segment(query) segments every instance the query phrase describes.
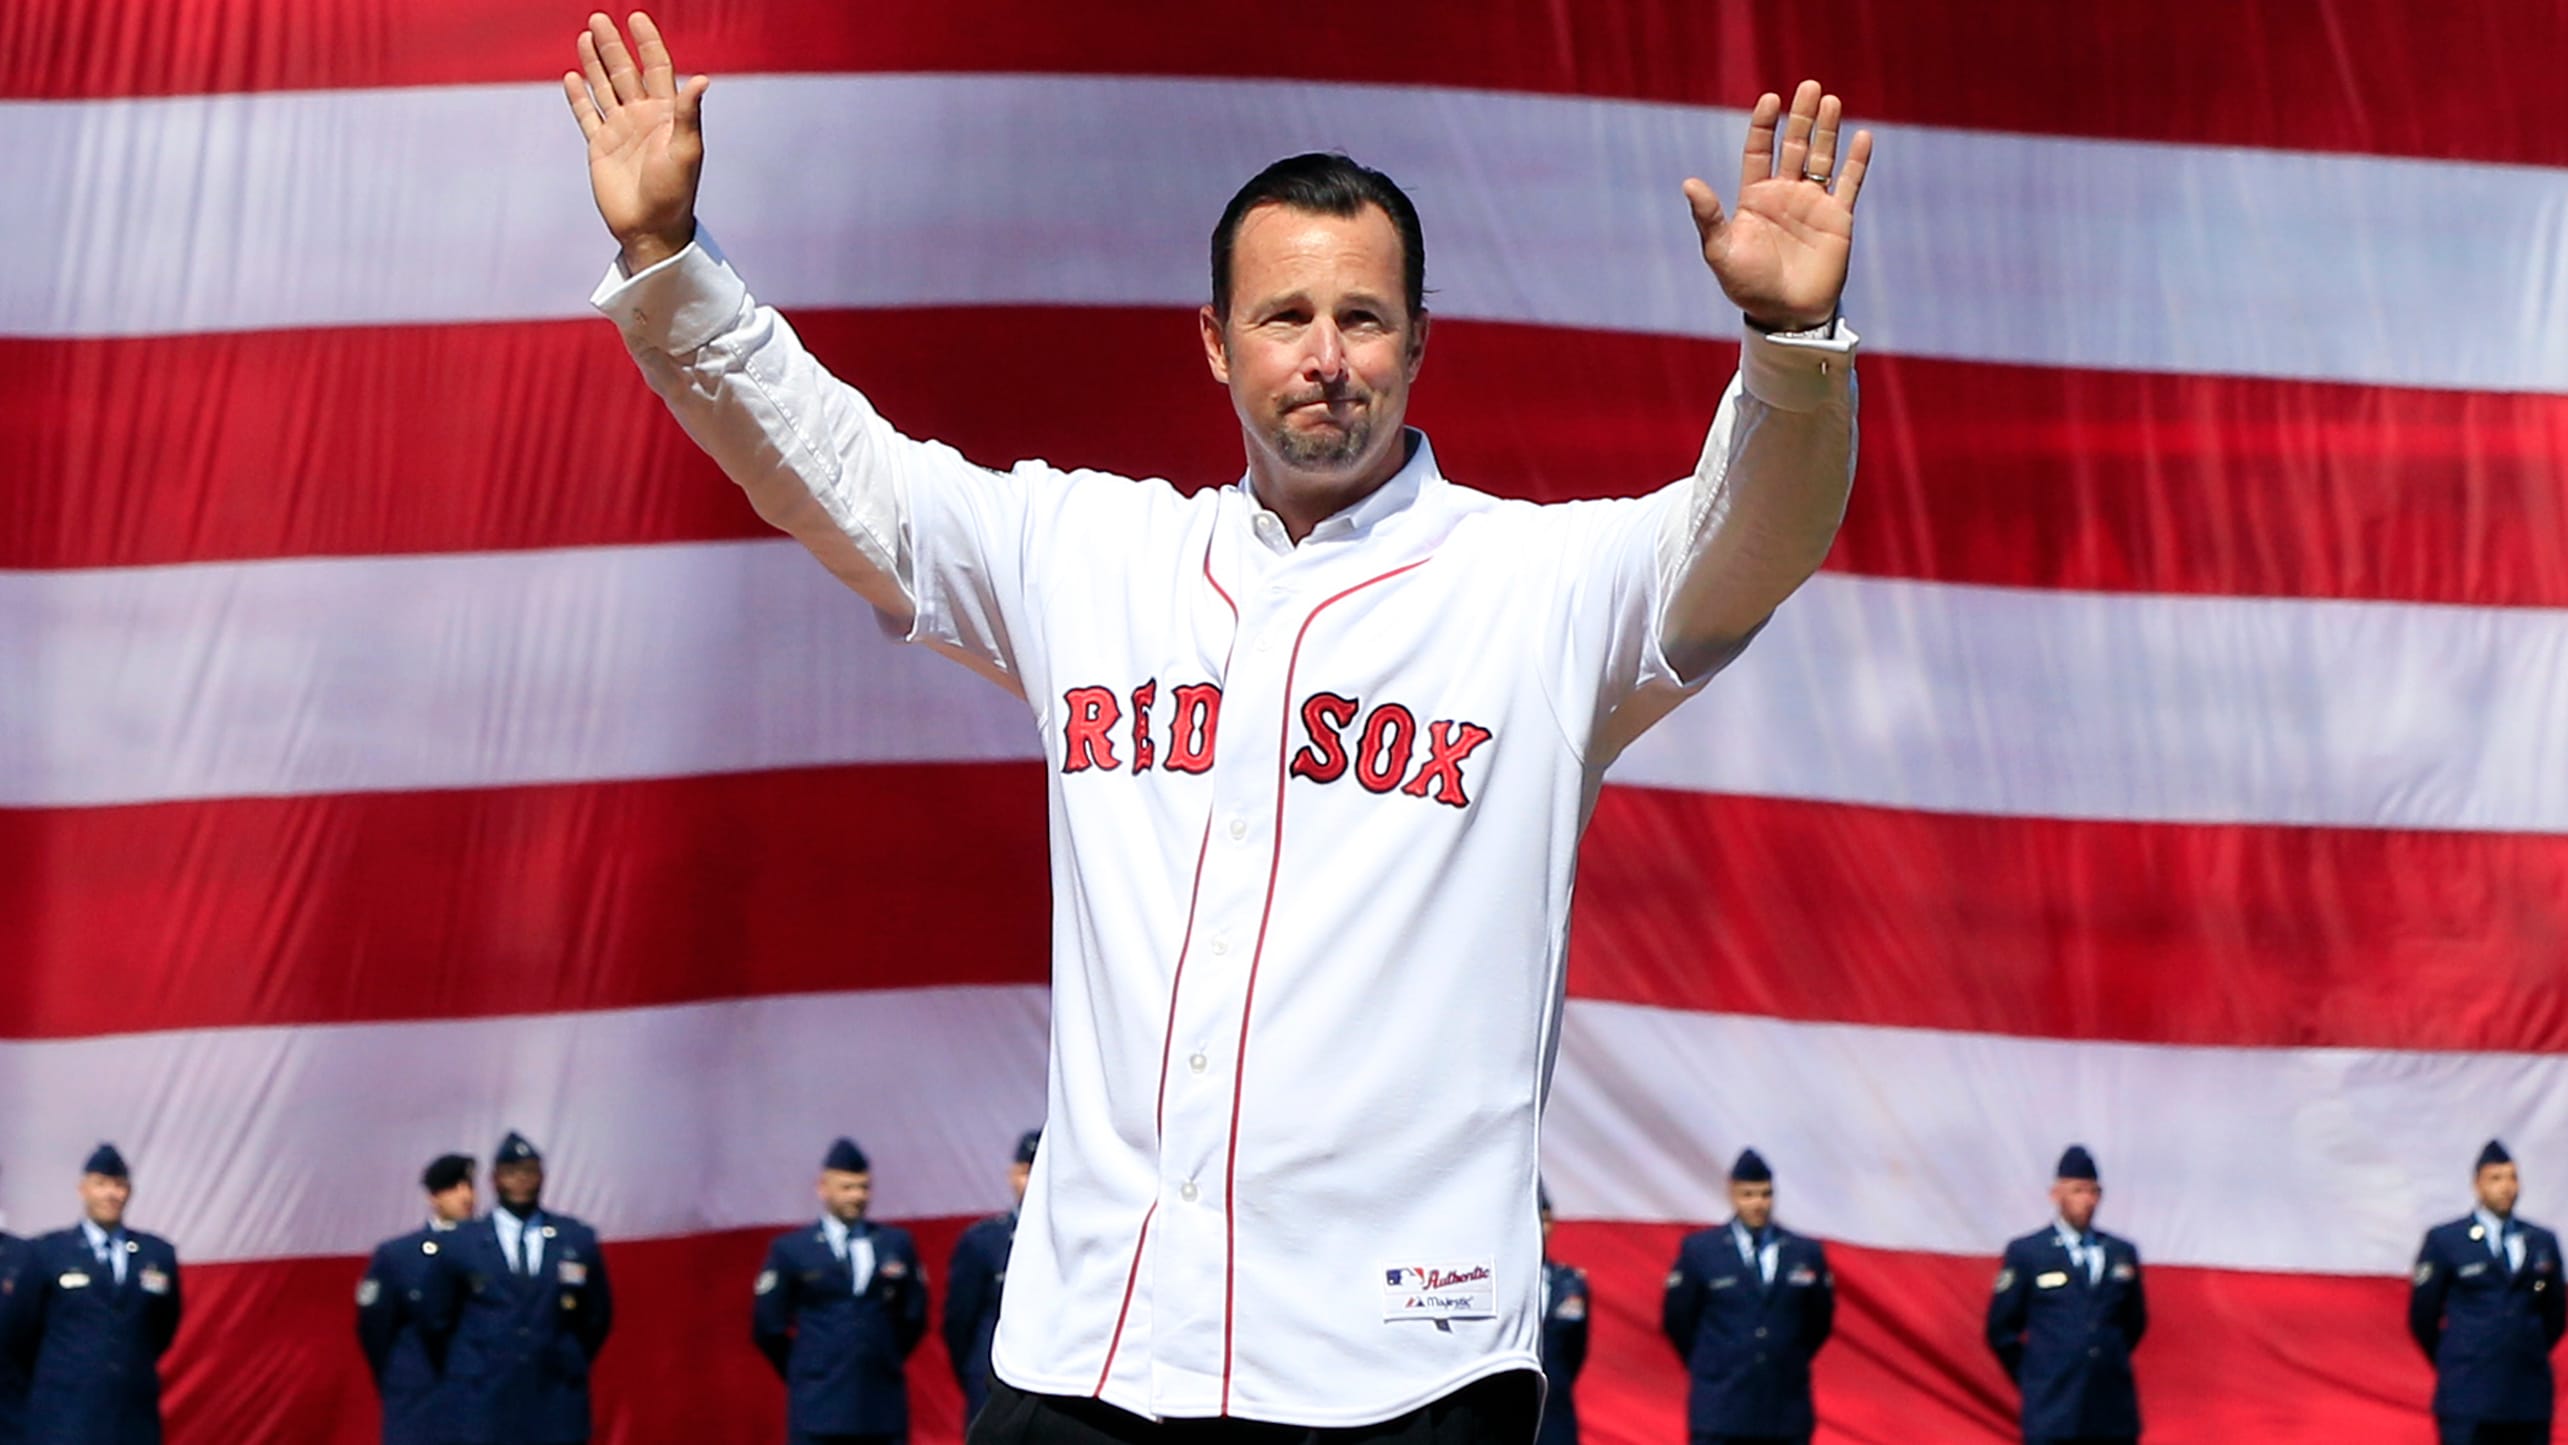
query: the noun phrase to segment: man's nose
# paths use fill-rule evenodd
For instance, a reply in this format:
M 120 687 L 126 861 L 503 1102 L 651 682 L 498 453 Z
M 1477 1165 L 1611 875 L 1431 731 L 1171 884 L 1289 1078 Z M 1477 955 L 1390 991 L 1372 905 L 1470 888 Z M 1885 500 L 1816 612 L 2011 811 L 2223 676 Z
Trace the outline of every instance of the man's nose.
M 1335 381 L 1344 375 L 1346 368 L 1346 352 L 1342 336 L 1333 321 L 1323 318 L 1314 324 L 1309 333 L 1305 368 L 1317 381 Z

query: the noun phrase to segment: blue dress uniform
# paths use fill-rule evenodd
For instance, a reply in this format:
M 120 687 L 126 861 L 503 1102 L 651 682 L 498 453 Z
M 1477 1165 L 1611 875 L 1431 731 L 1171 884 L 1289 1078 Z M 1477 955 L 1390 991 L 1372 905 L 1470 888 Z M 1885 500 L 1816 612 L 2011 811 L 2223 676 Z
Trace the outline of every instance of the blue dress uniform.
M 33 1297 L 32 1276 L 33 1249 L 29 1242 L 0 1231 L 0 1445 L 23 1445 L 27 1381 L 25 1359 L 32 1342 L 28 1328 L 29 1304 Z
M 447 1411 L 442 1398 L 442 1355 L 432 1351 L 423 1324 L 431 1272 L 455 1224 L 433 1219 L 428 1226 L 381 1243 L 372 1255 L 356 1294 L 356 1332 L 381 1404 L 383 1445 L 442 1445 Z M 431 1162 L 421 1176 L 422 1187 L 433 1197 L 470 1182 L 475 1162 L 466 1155 L 446 1154 Z
M 606 1264 L 593 1229 L 573 1217 L 539 1208 L 511 1221 L 519 1248 L 510 1251 L 496 1216 L 486 1216 L 453 1230 L 433 1259 L 420 1311 L 421 1332 L 431 1354 L 442 1351 L 444 1365 L 442 1407 L 448 1419 L 442 1445 L 568 1445 L 591 1437 L 590 1370 L 611 1329 L 613 1305 Z M 541 1159 L 531 1144 L 512 1132 L 495 1157 L 495 1163 Z
M 32 1291 L 25 1318 L 33 1342 L 25 1426 L 27 1445 L 158 1445 L 162 1438 L 158 1362 L 174 1338 L 182 1316 L 182 1296 L 176 1251 L 166 1240 L 140 1231 L 77 1226 L 38 1239 L 19 1288 Z M 113 1146 L 101 1145 L 83 1171 L 125 1178 L 128 1171 Z
M 1548 1388 L 1535 1445 L 1578 1445 L 1580 1435 L 1573 1389 L 1588 1349 L 1590 1301 L 1588 1279 L 1582 1270 L 1546 1259 L 1544 1265 L 1542 1364 Z
M 2415 1266 L 2409 1311 L 2410 1331 L 2438 1373 L 2433 1408 L 2445 1441 L 2460 1445 L 2515 1441 L 2548 1441 L 2554 1409 L 2554 1385 L 2548 1356 L 2568 1327 L 2568 1298 L 2564 1298 L 2560 1245 L 2555 1233 L 2517 1218 L 2500 1219 L 2484 1210 L 2435 1227 L 2426 1234 Z M 2481 1165 L 2513 1162 L 2493 1140 L 2481 1157 Z
M 1736 1220 L 1728 1225 L 1693 1233 L 1683 1241 L 1663 1299 L 1662 1330 L 1690 1371 L 1688 1427 L 1697 1441 L 1804 1440 L 1816 1429 L 1810 1364 L 1833 1330 L 1834 1280 L 1821 1243 L 1769 1224 L 1762 1238 L 1750 1237 Z M 1732 1170 L 1732 1179 L 1754 1182 L 1772 1178 L 1754 1151 L 1746 1151 Z M 1775 1260 L 1770 1276 L 1762 1261 L 1769 1244 Z
M 2055 1224 L 2012 1241 L 2006 1247 L 1987 1317 L 1987 1338 L 2002 1367 L 2020 1388 L 2022 1433 L 2026 1442 L 2135 1440 L 2142 1430 L 2131 1356 L 2147 1329 L 2147 1312 L 2139 1256 L 2130 1241 L 2090 1228 L 2074 1250 L 2065 1225 Z M 2059 1178 L 2095 1179 L 2092 1159 L 2074 1145 L 2061 1162 Z
M 948 1270 L 942 1332 L 950 1363 L 963 1396 L 965 1421 L 977 1415 L 990 1392 L 991 1354 L 1018 1215 L 1014 1210 L 974 1222 L 957 1241 Z M 1039 1147 L 1040 1131 L 1029 1131 L 1019 1139 L 1013 1162 L 1031 1167 Z
M 441 1399 L 441 1357 L 432 1352 L 422 1319 L 436 1258 L 454 1229 L 429 1226 L 383 1242 L 374 1250 L 356 1293 L 356 1332 L 381 1403 L 383 1445 L 445 1445 L 445 1412 Z
M 787 1385 L 789 1436 L 798 1445 L 840 1440 L 903 1440 L 910 1428 L 904 1364 L 926 1333 L 929 1305 L 927 1286 L 913 1239 L 903 1228 L 860 1220 L 846 1227 L 848 1258 L 841 1258 L 826 1221 L 775 1238 L 754 1287 L 753 1339 Z M 825 1168 L 868 1173 L 862 1154 L 847 1140 L 834 1144 Z M 871 1250 L 872 1266 L 860 1289 L 856 1270 L 860 1241 Z

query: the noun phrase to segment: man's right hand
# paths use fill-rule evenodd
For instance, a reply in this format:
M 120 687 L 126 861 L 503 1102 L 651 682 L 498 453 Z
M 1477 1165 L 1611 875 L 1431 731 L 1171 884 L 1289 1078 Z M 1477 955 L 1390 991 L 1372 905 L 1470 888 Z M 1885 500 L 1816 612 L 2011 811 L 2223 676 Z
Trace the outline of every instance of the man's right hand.
M 628 17 L 635 46 L 629 51 L 610 18 L 602 13 L 592 14 L 576 45 L 582 69 L 563 75 L 567 100 L 586 139 L 594 198 L 607 227 L 620 244 L 626 272 L 634 274 L 685 249 L 695 235 L 694 203 L 702 165 L 700 102 L 710 80 L 699 74 L 678 85 L 667 50 L 651 18 L 638 11 Z

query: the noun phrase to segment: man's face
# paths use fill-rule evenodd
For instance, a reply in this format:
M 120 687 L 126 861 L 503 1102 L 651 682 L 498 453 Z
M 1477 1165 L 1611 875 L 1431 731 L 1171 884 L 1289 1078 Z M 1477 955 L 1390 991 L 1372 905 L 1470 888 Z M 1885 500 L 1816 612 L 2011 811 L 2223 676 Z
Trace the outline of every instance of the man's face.
M 431 1193 L 430 1197 L 434 1219 L 450 1223 L 468 1222 L 474 1215 L 477 1203 L 476 1188 L 468 1178 L 444 1190 Z
M 2479 1203 L 2500 1217 L 2509 1217 L 2514 1210 L 2520 1191 L 2516 1166 L 2511 1163 L 2485 1165 L 2476 1172 L 2475 1185 Z
M 1729 1185 L 1730 1200 L 1738 1220 L 1751 1230 L 1762 1230 L 1770 1224 L 1774 1208 L 1774 1184 L 1770 1181 L 1751 1182 L 1734 1180 Z
M 1010 1178 L 1014 1199 L 1021 1205 L 1030 1181 L 1031 1165 L 1024 1163 L 1011 1163 Z
M 2052 1196 L 2061 1218 L 2071 1229 L 2082 1233 L 2089 1228 L 2102 1196 L 2101 1186 L 2094 1181 L 2067 1179 L 2055 1180 Z
M 827 1213 L 845 1223 L 851 1224 L 863 1218 L 870 1203 L 870 1173 L 838 1170 L 824 1170 L 820 1176 L 818 1193 Z
M 538 1205 L 544 1180 L 543 1166 L 539 1161 L 522 1160 L 494 1165 L 491 1171 L 495 1191 L 503 1204 L 521 1212 Z
M 127 1178 L 86 1172 L 81 1177 L 79 1185 L 85 1216 L 105 1230 L 119 1227 L 131 1194 L 131 1183 Z
M 1334 217 L 1268 203 L 1243 216 L 1234 237 L 1228 314 L 1204 307 L 1199 320 L 1211 373 L 1228 386 L 1249 447 L 1291 486 L 1298 482 L 1322 493 L 1386 479 L 1397 468 L 1408 392 L 1422 357 L 1428 318 L 1411 315 L 1404 300 L 1402 243 L 1388 214 L 1370 205 L 1350 217 Z

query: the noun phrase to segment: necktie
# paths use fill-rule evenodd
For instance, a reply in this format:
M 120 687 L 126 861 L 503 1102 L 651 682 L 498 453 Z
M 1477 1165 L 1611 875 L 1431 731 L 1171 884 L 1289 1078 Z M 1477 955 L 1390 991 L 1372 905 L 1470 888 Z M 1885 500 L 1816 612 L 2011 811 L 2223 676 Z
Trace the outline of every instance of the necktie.
M 523 1256 L 522 1273 L 531 1279 L 538 1273 L 540 1260 L 540 1234 L 530 1218 L 521 1225 L 521 1252 Z
M 2093 1234 L 2089 1232 L 2081 1236 L 2081 1275 L 2089 1285 L 2097 1283 L 2100 1272 L 2101 1258 L 2100 1247 Z

